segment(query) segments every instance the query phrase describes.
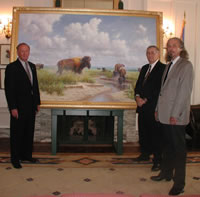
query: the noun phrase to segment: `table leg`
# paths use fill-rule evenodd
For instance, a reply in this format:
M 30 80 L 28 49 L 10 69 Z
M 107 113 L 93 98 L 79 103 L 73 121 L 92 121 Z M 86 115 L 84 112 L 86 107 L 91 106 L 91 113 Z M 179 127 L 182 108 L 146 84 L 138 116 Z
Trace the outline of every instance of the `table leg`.
M 56 155 L 57 149 L 57 115 L 55 115 L 52 113 L 53 114 L 52 117 L 52 130 L 51 128 L 52 134 L 51 132 L 52 138 L 51 137 L 52 140 L 52 155 Z

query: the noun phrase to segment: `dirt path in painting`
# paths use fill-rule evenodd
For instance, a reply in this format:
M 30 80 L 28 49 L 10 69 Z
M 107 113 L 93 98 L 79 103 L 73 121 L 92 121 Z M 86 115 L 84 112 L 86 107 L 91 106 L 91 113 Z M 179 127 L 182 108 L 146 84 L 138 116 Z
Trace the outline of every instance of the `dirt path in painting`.
M 78 101 L 99 102 L 132 102 L 133 100 L 128 98 L 125 93 L 124 90 L 120 90 L 113 81 L 109 82 L 110 81 L 103 81 L 99 79 L 98 81 L 99 83 L 92 84 L 88 83 L 79 83 L 75 85 L 66 85 L 65 88 L 66 88 L 63 95 L 61 96 L 56 95 L 58 94 L 54 94 L 50 95 L 44 92 L 41 92 L 41 98 L 42 100 L 55 101 Z

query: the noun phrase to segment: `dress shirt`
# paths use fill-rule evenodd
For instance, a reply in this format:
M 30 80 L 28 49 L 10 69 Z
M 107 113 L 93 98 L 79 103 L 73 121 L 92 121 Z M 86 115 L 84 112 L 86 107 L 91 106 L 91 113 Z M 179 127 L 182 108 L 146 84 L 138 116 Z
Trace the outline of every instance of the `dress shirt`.
M 170 66 L 169 72 L 170 72 L 172 68 L 179 59 L 181 57 L 179 56 L 177 57 L 173 60 L 171 61 L 172 63 L 171 68 Z

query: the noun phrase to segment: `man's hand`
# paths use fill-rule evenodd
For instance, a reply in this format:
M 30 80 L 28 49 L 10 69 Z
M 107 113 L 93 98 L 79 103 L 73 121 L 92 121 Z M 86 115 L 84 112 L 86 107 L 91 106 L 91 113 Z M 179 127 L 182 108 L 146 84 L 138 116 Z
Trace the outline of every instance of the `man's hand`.
M 136 99 L 137 106 L 142 107 L 142 105 L 146 103 L 147 101 L 146 97 L 145 99 L 140 98 L 142 97 L 136 96 L 135 101 Z
M 36 112 L 37 114 L 40 110 L 40 105 L 37 105 L 37 112 Z
M 12 109 L 11 111 L 11 115 L 15 118 L 18 119 L 18 110 L 16 109 Z
M 154 116 L 155 116 L 155 120 L 158 121 L 159 121 L 158 117 L 158 113 L 159 112 L 155 111 Z
M 171 116 L 169 121 L 171 125 L 176 125 L 177 121 L 176 118 L 172 117 Z

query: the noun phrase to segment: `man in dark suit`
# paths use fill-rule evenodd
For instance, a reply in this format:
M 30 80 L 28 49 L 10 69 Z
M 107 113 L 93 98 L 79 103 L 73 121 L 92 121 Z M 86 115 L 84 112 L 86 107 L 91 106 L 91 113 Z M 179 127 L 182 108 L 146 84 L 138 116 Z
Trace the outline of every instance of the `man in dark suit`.
M 40 96 L 37 77 L 36 68 L 34 64 L 27 61 L 30 53 L 30 47 L 25 43 L 20 43 L 17 48 L 18 59 L 8 65 L 7 65 L 5 73 L 5 93 L 10 114 L 10 144 L 11 158 L 11 162 L 14 168 L 20 168 L 22 167 L 20 163 L 21 160 L 25 160 L 34 163 L 38 161 L 34 158 L 32 158 L 32 153 L 34 133 L 35 119 L 36 114 L 40 108 Z
M 169 193 L 169 195 L 177 195 L 184 192 L 185 180 L 186 163 L 186 159 L 185 126 L 189 123 L 190 107 L 191 95 L 193 83 L 193 67 L 190 61 L 188 61 L 188 54 L 184 47 L 184 43 L 178 38 L 174 37 L 169 39 L 167 43 L 167 56 L 166 60 L 171 62 L 167 65 L 163 75 L 162 82 L 161 90 L 159 96 L 157 106 L 155 112 L 156 119 L 160 121 L 164 140 L 163 147 L 163 161 L 160 174 L 157 176 L 153 176 L 150 178 L 154 181 L 158 181 L 165 180 L 170 181 L 173 177 L 174 184 Z
M 135 87 L 135 98 L 137 106 L 138 119 L 139 139 L 141 154 L 137 159 L 139 161 L 145 161 L 150 159 L 150 155 L 153 154 L 153 164 L 152 171 L 156 171 L 160 169 L 161 157 L 161 133 L 159 129 L 159 123 L 155 119 L 154 113 L 161 85 L 161 80 L 163 72 L 166 66 L 159 61 L 160 55 L 159 50 L 157 46 L 149 46 L 146 51 L 146 55 L 149 62 L 149 64 L 144 65 L 141 70 Z

